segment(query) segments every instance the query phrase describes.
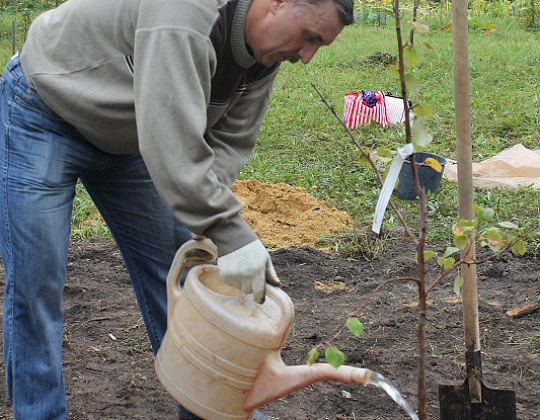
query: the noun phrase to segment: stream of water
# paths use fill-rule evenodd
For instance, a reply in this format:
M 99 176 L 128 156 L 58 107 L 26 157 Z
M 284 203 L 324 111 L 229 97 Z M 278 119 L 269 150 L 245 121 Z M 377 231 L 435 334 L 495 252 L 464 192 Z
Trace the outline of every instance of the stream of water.
M 413 420 L 420 420 L 416 414 L 409 405 L 405 399 L 394 385 L 380 374 L 376 372 L 372 372 L 368 383 L 378 387 L 386 391 L 389 396 L 401 407 L 402 407 Z

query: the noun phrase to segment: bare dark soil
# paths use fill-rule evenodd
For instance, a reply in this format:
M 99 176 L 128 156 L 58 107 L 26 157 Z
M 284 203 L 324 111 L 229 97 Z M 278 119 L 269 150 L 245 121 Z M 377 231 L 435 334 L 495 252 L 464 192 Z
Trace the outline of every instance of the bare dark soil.
M 71 243 L 68 276 L 65 288 L 64 368 L 70 419 L 160 419 L 176 419 L 174 404 L 160 385 L 153 368 L 153 357 L 123 263 L 114 243 L 101 239 L 92 239 L 82 243 Z M 415 268 L 410 247 L 397 243 L 376 261 L 348 260 L 337 255 L 310 248 L 292 248 L 273 251 L 273 260 L 285 290 L 294 301 L 296 314 L 293 332 L 283 351 L 283 357 L 287 364 L 302 364 L 311 348 L 332 338 L 350 314 L 356 310 L 373 289 L 385 279 L 414 273 Z M 478 267 L 482 356 L 484 381 L 489 387 L 515 390 L 517 394 L 517 410 L 519 420 L 540 419 L 540 351 L 539 312 L 515 319 L 505 316 L 506 311 L 540 298 L 540 261 L 529 255 L 519 259 L 507 256 Z M 415 285 L 395 282 L 376 295 L 359 315 L 365 326 L 363 337 L 355 338 L 347 332 L 334 342 L 347 356 L 346 363 L 374 369 L 393 381 L 416 409 L 416 329 L 417 311 Z M 320 382 L 263 407 L 264 412 L 277 418 L 298 420 L 399 419 L 407 417 L 382 390 L 372 387 Z M 439 419 L 438 384 L 462 382 L 465 375 L 461 300 L 454 295 L 452 281 L 448 280 L 436 288 L 429 298 L 427 334 L 427 392 L 429 419 Z M 11 419 L 7 397 L 0 393 L 0 419 Z M 5 283 L 0 275 L 0 294 Z M 3 373 L 0 387 L 5 388 Z

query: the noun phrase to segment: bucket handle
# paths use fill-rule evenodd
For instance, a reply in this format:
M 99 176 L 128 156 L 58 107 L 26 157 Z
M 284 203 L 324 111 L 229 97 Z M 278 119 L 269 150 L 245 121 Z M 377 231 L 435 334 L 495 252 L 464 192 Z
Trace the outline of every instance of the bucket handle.
M 182 289 L 180 282 L 181 277 L 186 267 L 209 262 L 218 257 L 218 251 L 216 246 L 208 237 L 200 240 L 190 240 L 186 242 L 180 247 L 176 253 L 168 273 L 167 280 L 167 301 L 168 299 L 167 309 L 168 321 L 172 319 L 175 305 L 180 296 Z

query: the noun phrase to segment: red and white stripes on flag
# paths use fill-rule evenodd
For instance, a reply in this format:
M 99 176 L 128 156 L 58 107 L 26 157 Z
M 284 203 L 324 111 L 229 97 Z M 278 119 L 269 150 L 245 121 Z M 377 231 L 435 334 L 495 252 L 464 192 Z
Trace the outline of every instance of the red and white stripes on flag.
M 345 96 L 344 101 L 343 120 L 348 128 L 354 129 L 358 127 L 358 125 L 369 124 L 372 120 L 382 125 L 383 127 L 389 124 L 385 100 L 385 94 L 381 91 L 374 93 L 377 100 L 375 105 L 369 107 L 364 98 L 363 92 L 348 92 Z

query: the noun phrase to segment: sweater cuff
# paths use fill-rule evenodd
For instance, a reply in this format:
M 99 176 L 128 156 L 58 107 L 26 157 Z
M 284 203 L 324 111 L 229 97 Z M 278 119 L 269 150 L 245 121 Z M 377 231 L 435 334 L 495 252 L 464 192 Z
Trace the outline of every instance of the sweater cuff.
M 223 223 L 212 227 L 205 232 L 205 236 L 211 239 L 218 248 L 218 258 L 236 250 L 253 241 L 258 239 L 258 237 L 244 219 L 239 214 Z

